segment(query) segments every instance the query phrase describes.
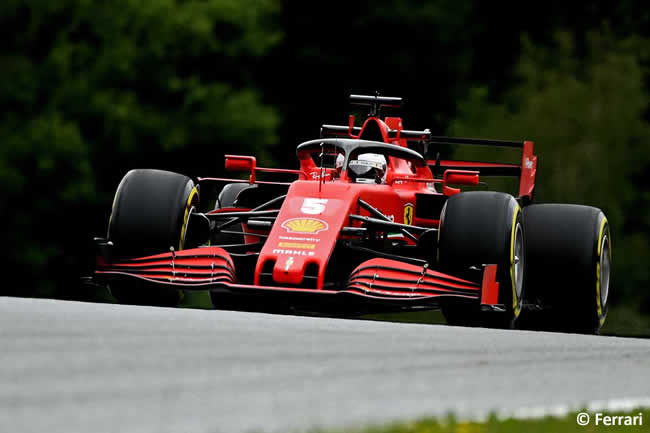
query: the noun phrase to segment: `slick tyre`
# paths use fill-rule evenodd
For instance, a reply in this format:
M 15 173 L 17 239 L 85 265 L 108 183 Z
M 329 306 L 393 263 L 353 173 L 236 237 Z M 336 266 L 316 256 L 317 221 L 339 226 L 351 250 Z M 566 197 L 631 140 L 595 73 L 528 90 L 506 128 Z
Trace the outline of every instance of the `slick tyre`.
M 448 199 L 441 213 L 438 253 L 441 268 L 452 275 L 466 276 L 470 267 L 481 269 L 483 264 L 496 264 L 499 287 L 498 303 L 506 310 L 502 312 L 482 311 L 476 300 L 471 303 L 453 300 L 442 304 L 442 312 L 450 325 L 507 328 L 513 328 L 521 312 L 524 293 L 524 274 L 525 270 L 523 216 L 517 201 L 511 196 L 504 193 L 484 191 L 458 193 Z
M 167 252 L 172 248 L 177 251 L 186 248 L 185 243 L 190 213 L 199 205 L 199 196 L 198 189 L 190 178 L 180 174 L 164 171 L 148 169 L 130 170 L 122 179 L 117 189 L 109 222 L 107 238 L 114 243 L 114 256 L 125 259 Z M 121 286 L 111 286 L 111 292 L 121 302 L 138 304 L 175 305 L 182 296 L 180 291 L 173 289 L 145 289 L 126 284 Z
M 231 183 L 224 186 L 218 196 L 215 209 L 236 208 L 236 201 L 239 193 L 251 185 L 247 183 Z M 243 231 L 241 222 L 227 228 L 228 233 L 215 232 L 212 236 L 211 241 L 211 245 L 224 245 L 239 244 L 244 242 L 244 236 L 236 233 L 242 233 Z
M 239 193 L 251 185 L 247 183 L 231 183 L 225 185 L 222 189 L 218 196 L 217 200 L 216 209 L 236 207 L 236 201 Z
M 522 327 L 564 332 L 593 334 L 598 333 L 605 320 L 611 295 L 610 284 L 611 260 L 611 235 L 607 218 L 600 209 L 587 206 L 563 204 L 541 204 L 530 206 L 524 209 L 527 271 L 526 276 L 527 293 L 531 302 L 538 305 L 542 310 L 528 312 L 523 318 Z

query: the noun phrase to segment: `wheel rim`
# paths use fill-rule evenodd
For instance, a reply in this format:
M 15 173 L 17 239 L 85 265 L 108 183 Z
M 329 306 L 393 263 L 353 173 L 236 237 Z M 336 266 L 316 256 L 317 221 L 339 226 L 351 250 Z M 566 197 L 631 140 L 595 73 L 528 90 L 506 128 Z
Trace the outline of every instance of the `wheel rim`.
M 513 263 L 514 271 L 514 277 L 515 291 L 518 299 L 521 299 L 523 287 L 524 266 L 523 231 L 520 223 L 517 223 L 515 230 L 514 249 Z
M 607 235 L 604 235 L 602 241 L 601 245 L 600 264 L 600 299 L 602 308 L 604 309 L 606 305 L 608 299 L 609 289 L 609 284 L 611 263 L 610 258 L 610 249 L 609 240 Z

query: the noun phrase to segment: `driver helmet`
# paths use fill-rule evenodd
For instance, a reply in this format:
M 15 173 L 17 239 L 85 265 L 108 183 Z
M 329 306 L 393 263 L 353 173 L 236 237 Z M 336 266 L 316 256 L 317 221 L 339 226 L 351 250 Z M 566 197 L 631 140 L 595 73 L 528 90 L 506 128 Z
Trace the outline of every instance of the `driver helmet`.
M 340 175 L 343 165 L 345 159 L 343 154 L 339 153 L 337 156 L 335 164 L 337 175 Z
M 387 166 L 386 159 L 383 155 L 372 153 L 365 153 L 359 155 L 357 159 L 349 162 L 348 167 L 350 177 L 358 183 L 384 183 L 386 178 L 386 170 Z

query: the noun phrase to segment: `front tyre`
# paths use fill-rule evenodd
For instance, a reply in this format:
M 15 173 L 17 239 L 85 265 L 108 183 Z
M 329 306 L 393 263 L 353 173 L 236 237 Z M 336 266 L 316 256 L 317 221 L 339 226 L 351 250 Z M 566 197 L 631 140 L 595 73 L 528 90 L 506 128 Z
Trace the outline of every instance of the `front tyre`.
M 524 295 L 525 251 L 523 216 L 517 201 L 510 195 L 504 193 L 484 191 L 475 191 L 456 194 L 448 199 L 442 211 L 439 233 L 439 260 L 441 268 L 452 275 L 466 276 L 471 268 L 480 269 L 486 264 L 496 264 L 499 287 L 498 302 L 505 308 L 504 312 L 481 311 L 480 305 L 452 300 L 442 305 L 442 312 L 450 325 L 512 328 L 520 314 Z
M 165 171 L 149 169 L 130 170 L 123 178 L 117 189 L 108 226 L 108 239 L 114 243 L 114 255 L 122 259 L 146 256 L 170 251 L 171 247 L 178 251 L 188 247 L 186 240 L 190 213 L 199 205 L 199 196 L 198 189 L 189 177 L 179 174 Z M 139 304 L 174 305 L 181 299 L 182 295 L 179 290 L 159 288 L 148 290 L 130 285 L 111 286 L 111 292 L 121 302 Z
M 600 209 L 587 206 L 563 204 L 542 204 L 528 206 L 524 212 L 525 216 L 526 250 L 529 267 L 526 282 L 531 301 L 540 307 L 541 311 L 531 311 L 523 322 L 527 328 L 577 333 L 597 334 L 605 321 L 610 297 L 611 247 L 611 235 L 608 220 Z

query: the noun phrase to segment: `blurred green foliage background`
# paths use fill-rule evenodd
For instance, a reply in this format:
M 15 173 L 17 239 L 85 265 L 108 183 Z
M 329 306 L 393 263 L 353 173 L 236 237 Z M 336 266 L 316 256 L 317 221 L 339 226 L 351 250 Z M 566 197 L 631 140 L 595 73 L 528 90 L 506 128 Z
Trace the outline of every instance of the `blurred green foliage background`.
M 0 188 L 3 275 L 17 279 L 16 283 L 3 282 L 0 294 L 85 299 L 77 282 L 94 258 L 90 238 L 104 234 L 114 190 L 128 169 L 154 167 L 196 176 L 222 175 L 224 153 L 254 154 L 266 164 L 296 166 L 294 148 L 301 141 L 318 136 L 320 124 L 346 122 L 346 94 L 377 91 L 406 99 L 404 114 L 406 128 L 430 128 L 436 134 L 534 140 L 539 158 L 537 202 L 579 202 L 603 208 L 613 227 L 614 263 L 614 301 L 650 316 L 650 187 L 650 111 L 649 106 L 650 8 L 638 1 L 513 2 L 378 0 L 368 4 L 333 1 L 320 4 L 282 0 L 111 0 L 6 0 L 0 3 Z

